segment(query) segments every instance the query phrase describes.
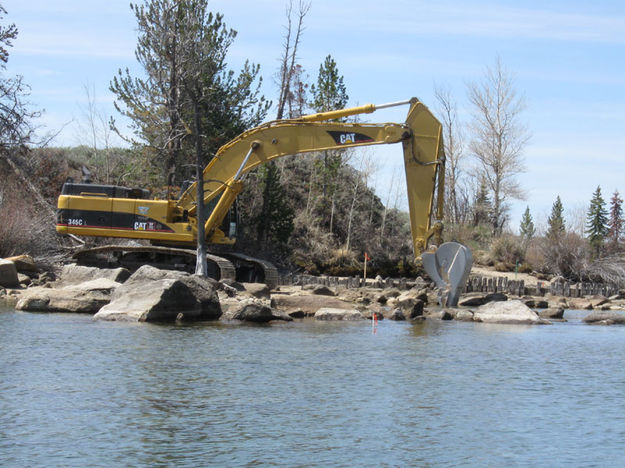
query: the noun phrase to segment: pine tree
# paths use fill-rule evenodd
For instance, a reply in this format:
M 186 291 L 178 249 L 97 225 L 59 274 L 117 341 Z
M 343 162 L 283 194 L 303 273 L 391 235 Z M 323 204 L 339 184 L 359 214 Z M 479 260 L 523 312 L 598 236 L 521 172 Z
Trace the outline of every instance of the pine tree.
M 622 205 L 623 201 L 620 197 L 618 190 L 615 190 L 610 202 L 610 218 L 608 224 L 608 240 L 611 251 L 618 251 L 623 231 L 624 222 Z
M 262 207 L 260 212 L 254 222 L 257 227 L 257 246 L 262 249 L 267 247 L 270 242 L 278 244 L 278 247 L 284 247 L 288 241 L 294 227 L 294 211 L 289 201 L 286 190 L 280 182 L 279 177 L 279 170 L 275 164 L 266 164 L 261 167 L 259 177 L 263 185 Z
M 483 178 L 480 183 L 480 186 L 475 198 L 474 207 L 474 226 L 491 223 L 492 206 L 486 181 Z
M 148 0 L 143 4 L 130 4 L 137 20 L 138 39 L 135 55 L 142 69 L 140 77 L 133 77 L 129 70 L 120 70 L 110 83 L 110 89 L 116 96 L 115 108 L 130 120 L 134 136 L 131 143 L 147 152 L 153 165 L 159 167 L 162 175 L 169 177 L 173 174 L 184 175 L 183 165 L 194 162 L 195 138 L 188 138 L 194 125 L 195 108 L 201 112 L 200 131 L 203 142 L 203 164 L 207 163 L 219 147 L 245 130 L 260 123 L 266 115 L 269 105 L 260 94 L 261 83 L 259 66 L 246 62 L 238 75 L 227 68 L 226 55 L 236 36 L 236 31 L 226 27 L 221 14 L 214 14 L 208 11 L 208 0 Z
M 565 223 L 563 215 L 563 206 L 560 197 L 558 195 L 552 207 L 552 211 L 550 216 L 548 219 L 548 230 L 546 234 L 546 237 L 551 240 L 556 240 L 560 238 L 565 232 Z
M 526 243 L 532 239 L 535 234 L 535 228 L 532 217 L 530 213 L 529 206 L 527 206 L 522 218 L 520 226 L 520 233 L 522 240 Z
M 605 207 L 605 203 L 602 197 L 600 187 L 599 185 L 593 194 L 587 216 L 586 232 L 592 250 L 595 257 L 599 256 L 602 250 L 603 244 L 608 232 L 608 228 L 607 224 L 608 220 L 607 215 L 607 211 Z
M 311 92 L 313 99 L 311 106 L 317 112 L 325 112 L 344 108 L 347 104 L 348 98 L 343 77 L 339 72 L 336 63 L 330 54 L 320 66 L 316 85 L 312 85 Z M 321 217 L 326 222 L 329 233 L 334 231 L 335 197 L 338 186 L 338 178 L 343 161 L 342 157 L 343 151 L 335 150 L 333 151 L 323 151 L 322 160 L 318 161 L 315 167 L 321 178 L 321 190 L 322 194 Z
M 335 61 L 329 54 L 323 63 L 320 67 L 316 85 L 312 84 L 311 91 L 313 98 L 312 107 L 318 112 L 323 112 L 345 108 L 349 98 L 346 91 L 343 76 L 339 72 Z

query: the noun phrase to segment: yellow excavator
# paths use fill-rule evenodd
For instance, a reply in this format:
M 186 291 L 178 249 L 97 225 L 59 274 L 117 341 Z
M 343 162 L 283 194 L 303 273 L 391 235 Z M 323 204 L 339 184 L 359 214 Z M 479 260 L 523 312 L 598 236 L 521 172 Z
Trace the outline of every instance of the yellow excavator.
M 309 115 L 298 118 L 268 122 L 245 132 L 220 148 L 203 172 L 203 203 L 209 214 L 204 225 L 207 243 L 214 245 L 232 245 L 236 240 L 236 219 L 231 210 L 237 196 L 244 188 L 245 175 L 258 166 L 277 158 L 327 150 L 374 145 L 401 143 L 403 148 L 412 238 L 415 255 L 421 254 L 426 271 L 440 288 L 442 305 L 455 305 L 468 276 L 472 259 L 470 250 L 458 243 L 447 243 L 424 253 L 432 236 L 441 242 L 445 163 L 441 125 L 425 105 L 415 98 L 405 101 L 379 105 L 369 105 Z M 190 249 L 197 245 L 197 180 L 185 190 L 178 200 L 152 200 L 147 190 L 85 183 L 65 183 L 58 201 L 57 233 L 82 236 L 113 237 L 151 241 L 151 245 L 109 245 L 81 250 L 74 255 L 79 262 L 92 262 L 99 257 L 132 268 L 147 263 L 162 267 L 183 269 L 195 261 L 196 252 Z M 237 253 L 221 252 L 208 254 L 209 274 L 217 279 L 234 279 L 246 281 L 262 281 L 274 287 L 278 279 L 277 270 L 268 262 Z M 401 105 L 409 105 L 409 111 L 405 123 L 357 123 L 343 122 L 338 119 Z

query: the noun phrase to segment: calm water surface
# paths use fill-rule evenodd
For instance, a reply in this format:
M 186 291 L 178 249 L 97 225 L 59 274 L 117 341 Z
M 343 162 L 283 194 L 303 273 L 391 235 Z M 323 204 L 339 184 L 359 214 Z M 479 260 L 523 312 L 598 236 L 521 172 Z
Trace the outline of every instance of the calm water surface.
M 323 323 L 311 321 L 265 326 L 236 326 L 217 323 L 176 326 L 95 322 L 90 316 L 59 314 L 27 314 L 0 307 L 0 466 L 177 466 L 623 466 L 625 462 L 625 327 L 586 326 L 569 313 L 570 322 L 530 327 L 430 321 L 421 324 L 381 321 L 374 335 L 370 323 Z

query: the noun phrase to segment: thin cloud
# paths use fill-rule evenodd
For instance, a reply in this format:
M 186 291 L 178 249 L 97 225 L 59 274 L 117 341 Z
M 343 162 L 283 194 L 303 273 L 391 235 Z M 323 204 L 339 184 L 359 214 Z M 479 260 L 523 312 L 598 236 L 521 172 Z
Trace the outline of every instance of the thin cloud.
M 589 42 L 599 42 L 621 44 L 625 43 L 625 17 L 556 12 L 544 9 L 515 8 L 489 4 L 478 3 L 464 4 L 452 3 L 434 5 L 411 1 L 407 2 L 393 2 L 393 8 L 379 8 L 376 15 L 371 15 L 372 5 L 356 8 L 343 6 L 335 2 L 331 9 L 324 9 L 328 13 L 317 16 L 321 21 L 313 26 L 335 30 L 339 28 L 344 31 L 352 25 L 359 30 L 366 30 L 369 34 L 378 33 L 413 35 L 417 36 L 427 34 L 480 37 L 507 39 L 526 39 Z M 316 13 L 322 10 L 318 8 Z

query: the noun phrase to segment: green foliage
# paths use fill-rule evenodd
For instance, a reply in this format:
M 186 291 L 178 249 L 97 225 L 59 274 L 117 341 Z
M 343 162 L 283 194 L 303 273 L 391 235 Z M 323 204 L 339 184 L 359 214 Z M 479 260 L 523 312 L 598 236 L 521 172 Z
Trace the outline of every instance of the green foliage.
M 553 205 L 551 214 L 548 219 L 548 230 L 546 234 L 546 237 L 551 240 L 555 240 L 561 237 L 565 232 L 565 223 L 563 215 L 563 206 L 559 196 L 557 196 L 556 200 Z
M 622 239 L 624 223 L 623 214 L 623 209 L 622 207 L 623 201 L 619 194 L 618 190 L 615 190 L 610 202 L 610 211 L 608 225 L 608 231 L 607 235 L 609 243 L 610 250 L 614 252 L 619 250 L 621 241 Z
M 521 242 L 516 237 L 509 235 L 503 235 L 494 239 L 490 247 L 490 255 L 492 260 L 495 264 L 499 263 L 503 263 L 509 266 L 508 269 L 513 269 L 516 264 L 522 262 L 524 259 L 524 250 Z
M 119 70 L 109 87 L 117 96 L 116 107 L 119 112 L 130 119 L 135 138 L 131 141 L 138 147 L 146 148 L 151 164 L 159 167 L 162 179 L 175 172 L 178 177 L 185 175 L 184 166 L 194 162 L 193 152 L 194 138 L 188 138 L 194 128 L 194 109 L 201 113 L 200 131 L 205 155 L 202 164 L 206 164 L 219 147 L 246 129 L 260 123 L 266 115 L 269 105 L 260 94 L 259 66 L 247 62 L 238 75 L 228 69 L 225 61 L 228 49 L 236 37 L 236 31 L 226 27 L 222 15 L 207 12 L 207 0 L 150 0 L 141 5 L 130 4 L 137 20 L 138 42 L 135 54 L 145 77 L 133 77 L 128 70 Z
M 530 211 L 529 206 L 527 206 L 520 223 L 520 233 L 522 240 L 526 243 L 530 241 L 534 236 L 536 231 Z
M 481 178 L 480 186 L 474 202 L 473 217 L 473 225 L 476 226 L 490 224 L 493 212 L 492 203 L 490 199 L 487 185 L 485 180 Z
M 320 67 L 316 85 L 312 85 L 311 90 L 313 97 L 311 105 L 316 112 L 324 112 L 344 108 L 349 100 L 343 78 L 339 73 L 335 61 L 329 54 L 323 63 Z
M 288 195 L 284 187 L 280 182 L 278 169 L 275 163 L 270 162 L 264 165 L 260 170 L 260 177 L 262 181 L 262 186 L 263 202 L 262 207 L 254 223 L 257 227 L 257 243 L 259 248 L 263 249 L 267 247 L 268 243 L 276 244 L 284 249 L 294 228 L 293 220 L 294 218 L 294 211 L 289 201 Z
M 602 197 L 600 187 L 599 185 L 593 194 L 587 215 L 586 233 L 593 252 L 594 256 L 599 256 L 605 239 L 608 232 L 608 224 L 607 211 L 605 207 L 605 203 Z

